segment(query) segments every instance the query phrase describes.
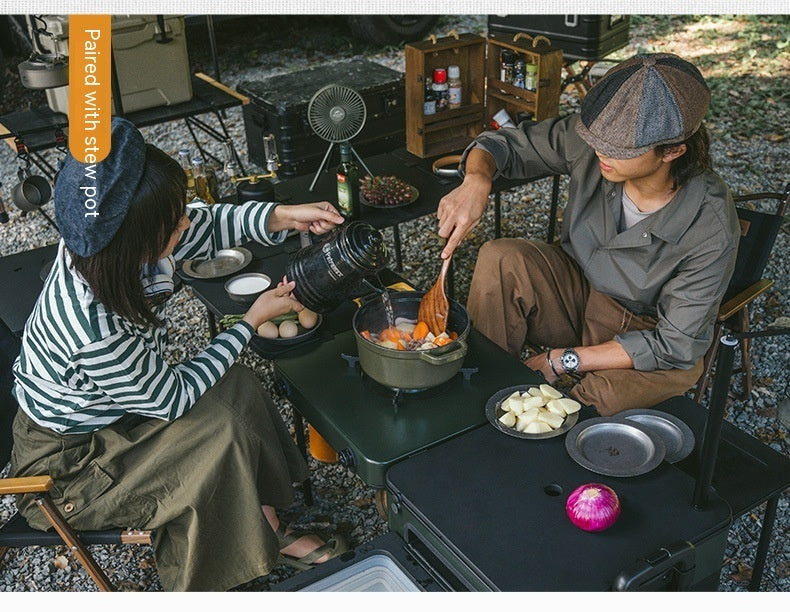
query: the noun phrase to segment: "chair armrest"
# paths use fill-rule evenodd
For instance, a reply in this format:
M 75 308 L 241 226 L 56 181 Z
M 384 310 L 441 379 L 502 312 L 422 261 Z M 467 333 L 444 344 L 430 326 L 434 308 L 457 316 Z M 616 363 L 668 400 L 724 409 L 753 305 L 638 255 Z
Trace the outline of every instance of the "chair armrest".
M 764 293 L 774 285 L 774 281 L 769 279 L 762 279 L 740 292 L 731 298 L 726 302 L 720 305 L 718 315 L 718 321 L 724 321 L 732 316 L 745 306 Z
M 29 493 L 41 493 L 49 491 L 54 485 L 54 480 L 49 476 L 39 476 L 15 478 L 6 478 L 0 479 L 0 495 L 20 494 Z

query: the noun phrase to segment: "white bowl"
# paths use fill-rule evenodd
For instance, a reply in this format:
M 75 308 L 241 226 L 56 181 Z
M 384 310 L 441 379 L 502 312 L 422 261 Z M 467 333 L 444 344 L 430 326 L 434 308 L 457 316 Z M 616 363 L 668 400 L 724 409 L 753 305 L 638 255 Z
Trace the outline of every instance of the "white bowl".
M 235 301 L 245 303 L 252 303 L 262 293 L 271 286 L 272 282 L 268 275 L 260 273 L 248 273 L 235 276 L 228 280 L 224 286 L 229 297 Z

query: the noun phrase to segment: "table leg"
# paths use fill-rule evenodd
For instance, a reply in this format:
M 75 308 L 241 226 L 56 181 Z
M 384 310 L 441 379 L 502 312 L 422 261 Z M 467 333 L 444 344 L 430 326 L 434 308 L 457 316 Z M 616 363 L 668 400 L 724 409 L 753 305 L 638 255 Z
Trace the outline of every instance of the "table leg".
M 210 338 L 214 338 L 218 334 L 218 330 L 215 315 L 211 311 L 207 309 L 207 321 L 209 330 Z
M 498 191 L 494 196 L 495 202 L 495 208 L 494 212 L 495 216 L 494 224 L 494 237 L 498 239 L 501 237 L 501 195 Z
M 556 174 L 553 178 L 551 204 L 550 203 L 549 224 L 547 234 L 547 243 L 552 243 L 554 239 L 555 226 L 556 222 L 558 204 L 559 190 L 559 184 L 560 176 Z
M 779 498 L 778 494 L 768 500 L 763 519 L 763 524 L 753 567 L 751 580 L 748 587 L 749 591 L 759 591 L 762 579 L 763 572 L 776 514 Z
M 397 270 L 403 270 L 401 242 L 399 230 L 399 226 L 397 225 L 392 226 L 393 232 L 393 236 L 395 249 L 396 265 Z

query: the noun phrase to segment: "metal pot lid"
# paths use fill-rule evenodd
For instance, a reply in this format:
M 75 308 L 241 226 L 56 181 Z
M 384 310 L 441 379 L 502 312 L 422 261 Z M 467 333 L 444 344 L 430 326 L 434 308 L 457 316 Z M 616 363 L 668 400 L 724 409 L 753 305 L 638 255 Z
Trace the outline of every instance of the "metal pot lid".
M 666 447 L 666 453 L 665 460 L 671 463 L 677 462 L 688 456 L 694 448 L 695 442 L 695 437 L 689 426 L 680 419 L 670 414 L 661 411 L 649 409 L 633 409 L 621 412 L 617 416 L 637 422 L 648 427 L 660 436 Z
M 640 475 L 649 472 L 662 462 L 666 454 L 666 448 L 660 436 L 651 429 L 635 421 L 616 416 L 614 417 L 600 417 L 588 419 L 574 426 L 567 435 L 565 442 L 567 452 L 578 464 L 595 473 L 618 477 L 627 477 Z

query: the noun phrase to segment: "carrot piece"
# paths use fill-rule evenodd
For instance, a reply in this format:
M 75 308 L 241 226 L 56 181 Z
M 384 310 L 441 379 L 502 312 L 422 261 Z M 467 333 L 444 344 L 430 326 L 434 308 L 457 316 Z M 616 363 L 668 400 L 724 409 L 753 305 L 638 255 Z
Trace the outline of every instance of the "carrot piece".
M 458 337 L 458 333 L 454 331 L 449 333 L 449 336 L 451 340 L 456 340 Z
M 360 332 L 360 335 L 367 340 L 372 341 L 372 336 L 370 331 L 368 330 L 364 330 Z
M 429 331 L 427 324 L 423 321 L 419 321 L 416 325 L 412 335 L 414 339 L 420 340 L 424 339 L 427 335 Z
M 447 337 L 443 337 L 439 336 L 441 337 L 436 337 L 433 341 L 433 343 L 437 346 L 444 346 L 454 341 L 451 338 Z

